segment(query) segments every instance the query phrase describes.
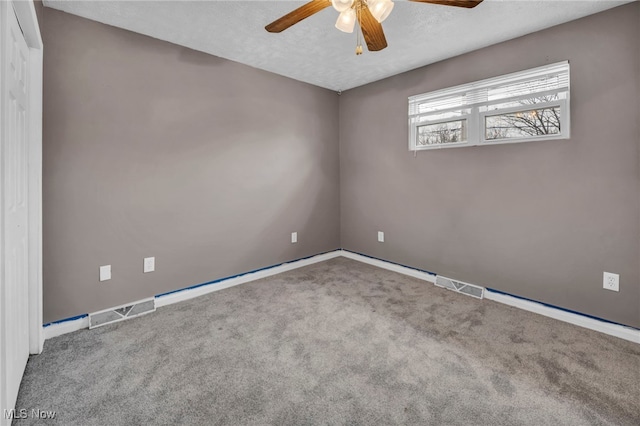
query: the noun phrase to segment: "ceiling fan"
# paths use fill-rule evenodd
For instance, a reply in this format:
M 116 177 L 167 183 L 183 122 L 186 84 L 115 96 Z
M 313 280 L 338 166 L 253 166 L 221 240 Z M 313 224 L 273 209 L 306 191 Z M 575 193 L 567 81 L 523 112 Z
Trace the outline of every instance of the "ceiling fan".
M 386 39 L 381 24 L 389 15 L 394 6 L 393 0 L 313 0 L 298 8 L 269 24 L 264 28 L 269 32 L 278 33 L 332 5 L 334 9 L 340 13 L 335 26 L 340 30 L 349 33 L 353 32 L 357 20 L 359 24 L 365 41 L 369 51 L 380 51 L 387 47 Z M 484 0 L 410 0 L 410 1 L 468 8 L 473 8 Z M 357 56 L 362 54 L 362 47 L 358 36 L 356 51 Z

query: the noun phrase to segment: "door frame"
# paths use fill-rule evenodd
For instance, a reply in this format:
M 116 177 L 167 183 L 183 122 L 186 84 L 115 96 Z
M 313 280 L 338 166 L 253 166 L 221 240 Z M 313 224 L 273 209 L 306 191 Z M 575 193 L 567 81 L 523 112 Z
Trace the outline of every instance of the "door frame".
M 29 328 L 30 354 L 38 354 L 42 352 L 44 343 L 43 324 L 42 226 L 42 121 L 43 99 L 43 43 L 34 3 L 30 0 L 26 1 L 21 0 L 13 3 L 17 17 L 23 30 L 30 53 L 30 72 L 29 81 L 30 87 L 29 100 L 30 104 L 29 169 L 29 313 L 30 324 Z
M 42 132 L 43 44 L 34 4 L 31 0 L 0 1 L 0 17 L 5 17 L 7 13 L 13 13 L 12 8 L 15 12 L 29 49 L 30 72 L 28 78 L 29 93 L 28 160 L 28 263 L 29 349 L 30 354 L 38 354 L 42 352 L 44 342 L 43 325 L 42 278 Z M 4 102 L 5 94 L 5 85 L 2 81 L 2 74 L 6 53 L 2 42 L 0 49 L 0 103 Z M 0 128 L 4 128 L 4 107 L 0 105 Z M 4 226 L 3 208 L 0 208 L 0 234 Z M 0 255 L 0 274 L 4 274 L 4 257 Z M 0 206 L 4 204 L 3 185 L 0 185 Z M 4 133 L 0 131 L 0 145 L 5 146 Z

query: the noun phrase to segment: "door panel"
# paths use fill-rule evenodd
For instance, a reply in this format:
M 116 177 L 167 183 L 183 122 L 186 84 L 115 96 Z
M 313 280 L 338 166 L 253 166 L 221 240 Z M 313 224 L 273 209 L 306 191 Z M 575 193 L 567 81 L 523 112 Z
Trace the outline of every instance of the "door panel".
M 3 231 L 4 238 L 2 250 L 4 273 L 2 278 L 3 298 L 0 302 L 1 325 L 3 329 L 3 346 L 0 355 L 4 358 L 3 367 L 3 389 L 5 408 L 13 408 L 16 400 L 19 387 L 29 354 L 28 263 L 28 112 L 28 66 L 29 50 L 12 8 L 9 4 L 4 13 L 2 25 L 4 47 L 6 54 L 2 71 L 4 75 L 5 99 L 1 100 L 3 105 L 0 110 L 4 115 L 4 137 L 0 168 L 3 175 Z

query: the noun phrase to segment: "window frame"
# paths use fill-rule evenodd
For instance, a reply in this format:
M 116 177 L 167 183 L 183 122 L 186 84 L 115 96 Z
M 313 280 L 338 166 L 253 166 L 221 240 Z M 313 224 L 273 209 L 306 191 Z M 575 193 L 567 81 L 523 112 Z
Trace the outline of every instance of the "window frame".
M 416 122 L 414 126 L 415 136 L 415 143 L 418 145 L 417 141 L 419 136 L 419 127 L 427 125 L 447 124 L 448 123 L 466 121 L 466 141 L 450 142 L 445 144 L 425 145 L 419 145 L 420 147 L 429 147 L 421 149 L 435 149 L 445 147 L 453 147 L 468 146 L 470 138 L 470 130 L 476 128 L 475 121 L 472 112 L 468 114 L 464 114 L 458 117 L 451 117 L 438 120 L 425 120 Z
M 413 151 L 472 146 L 495 145 L 536 141 L 570 139 L 570 68 L 568 60 L 535 68 L 473 82 L 409 97 L 408 121 L 409 127 L 409 150 Z M 486 117 L 529 111 L 544 108 L 560 108 L 559 133 L 500 139 L 486 139 Z M 463 120 L 467 119 L 467 140 L 463 142 L 455 142 L 426 145 L 418 145 L 418 128 L 426 124 L 431 125 Z M 538 81 L 547 76 L 558 76 L 560 80 L 557 88 L 536 91 L 492 100 L 488 100 L 490 90 L 502 86 Z M 558 99 L 544 102 L 520 105 L 503 108 L 489 109 L 493 106 L 549 95 L 558 95 Z M 463 110 L 469 111 L 458 116 L 429 120 L 428 117 Z M 462 104 L 452 104 L 448 107 L 437 109 L 437 103 L 456 98 L 463 99 Z M 430 102 L 435 105 L 433 111 L 417 112 L 420 106 Z
M 483 111 L 479 112 L 479 126 L 480 124 L 479 143 L 476 145 L 491 145 L 537 141 L 546 140 L 569 139 L 568 112 L 566 99 L 558 99 L 558 100 L 535 104 L 511 107 L 500 109 Z M 560 133 L 546 134 L 524 137 L 497 139 L 486 139 L 486 116 L 496 116 L 520 112 L 525 112 L 533 110 L 556 107 L 560 109 Z

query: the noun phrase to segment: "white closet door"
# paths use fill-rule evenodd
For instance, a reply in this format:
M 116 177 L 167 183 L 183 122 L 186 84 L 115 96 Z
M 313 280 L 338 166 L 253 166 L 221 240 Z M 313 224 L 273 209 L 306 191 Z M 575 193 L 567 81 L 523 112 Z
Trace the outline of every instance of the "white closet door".
M 28 201 L 29 197 L 28 178 L 28 102 L 29 50 L 10 2 L 5 9 L 0 23 L 3 60 L 1 72 L 3 86 L 0 113 L 4 115 L 2 130 L 4 135 L 0 158 L 0 168 L 2 187 L 2 214 L 0 224 L 3 228 L 0 255 L 3 264 L 0 285 L 0 326 L 2 334 L 0 352 L 1 363 L 0 368 L 1 382 L 0 402 L 3 410 L 14 408 L 20 384 L 29 354 L 28 255 Z

